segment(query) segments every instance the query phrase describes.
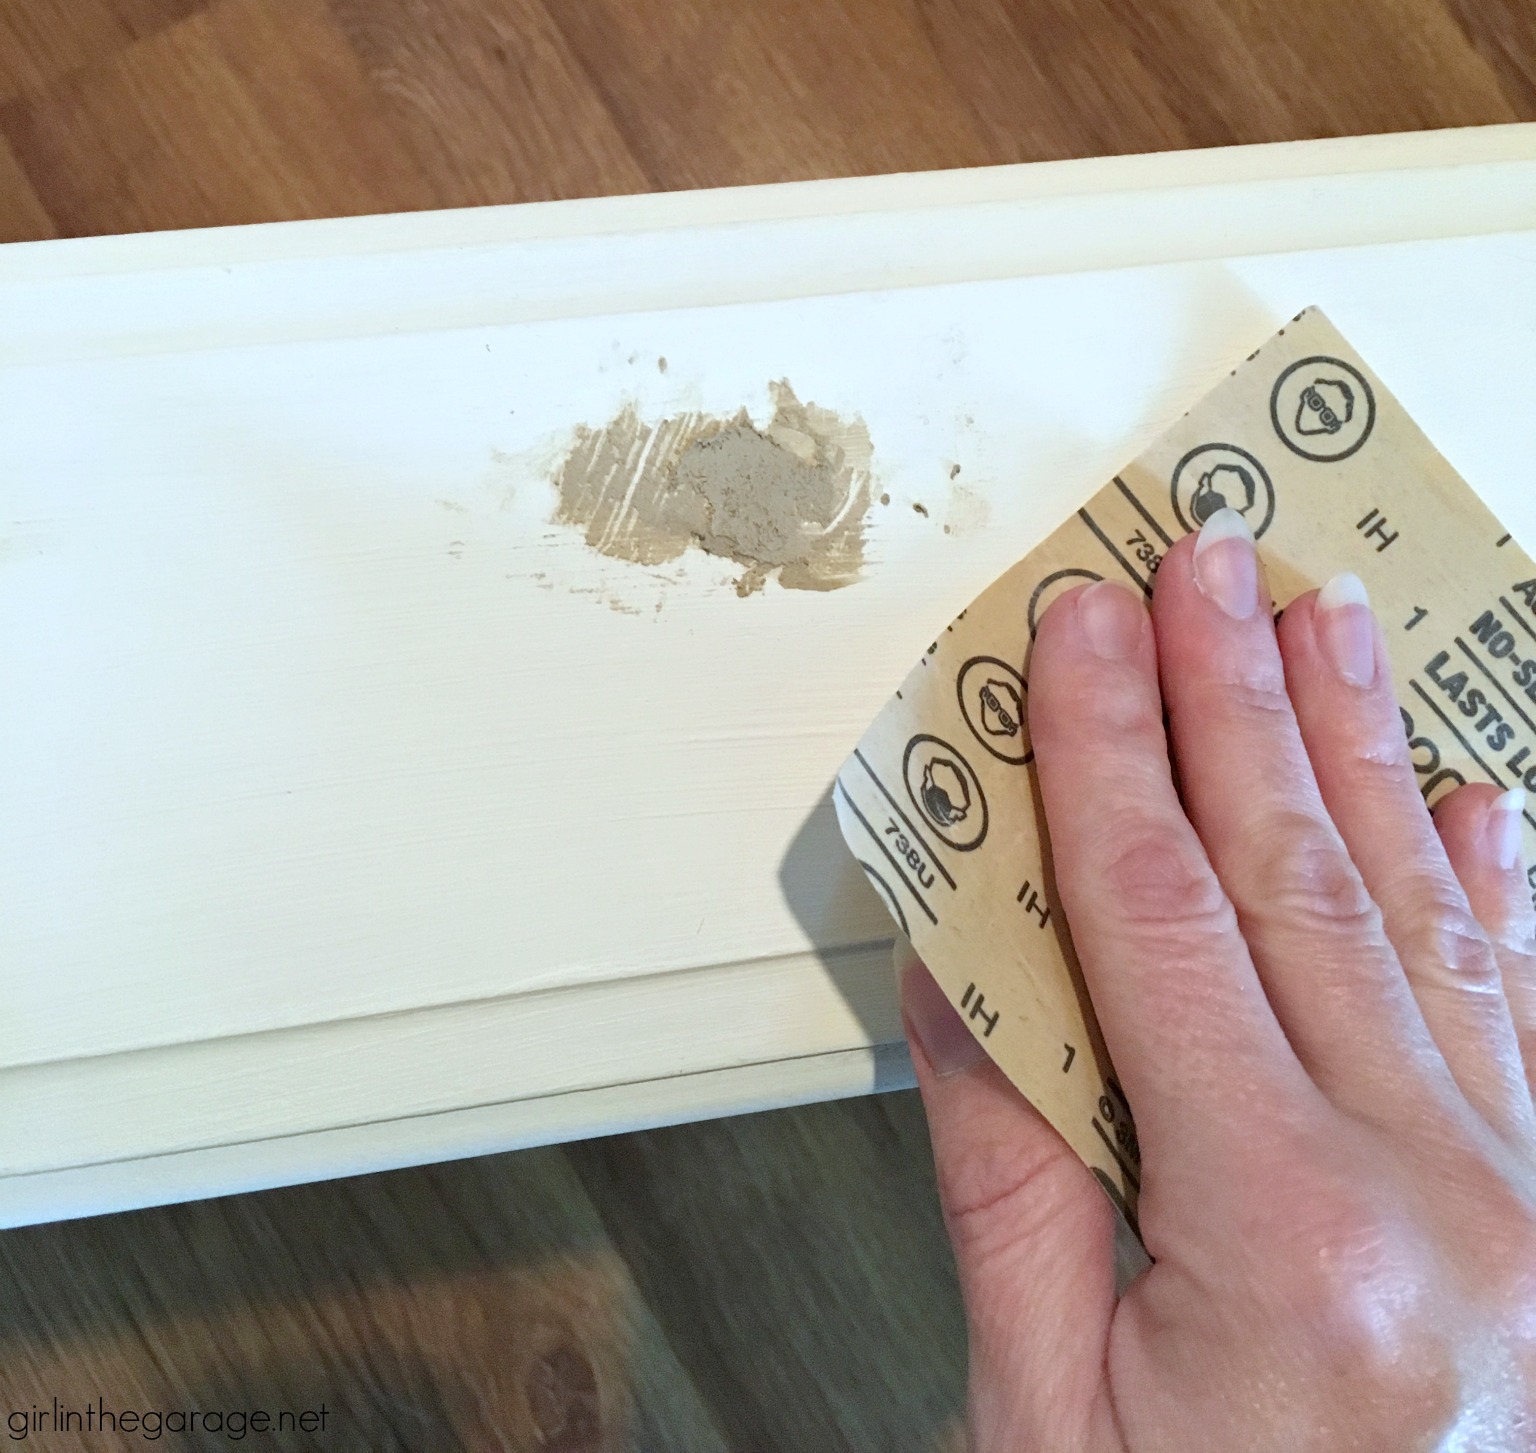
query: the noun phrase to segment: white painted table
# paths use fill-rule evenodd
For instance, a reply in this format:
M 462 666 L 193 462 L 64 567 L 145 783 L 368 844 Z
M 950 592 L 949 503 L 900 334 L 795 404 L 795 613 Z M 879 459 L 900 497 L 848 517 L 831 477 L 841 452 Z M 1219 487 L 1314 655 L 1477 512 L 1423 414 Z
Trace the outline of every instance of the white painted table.
M 826 794 L 837 764 L 934 631 L 1287 316 L 1319 303 L 1528 548 L 1536 541 L 1536 127 L 1503 128 L 749 189 L 14 246 L 0 250 L 0 1223 L 11 1224 L 393 1166 L 905 1083 L 884 913 L 840 844 Z M 630 401 L 649 419 L 691 408 L 765 418 L 780 377 L 800 396 L 867 421 L 877 482 L 865 576 L 842 591 L 734 593 L 730 565 L 695 551 L 661 574 L 601 556 L 552 519 L 551 472 L 579 424 L 602 425 Z

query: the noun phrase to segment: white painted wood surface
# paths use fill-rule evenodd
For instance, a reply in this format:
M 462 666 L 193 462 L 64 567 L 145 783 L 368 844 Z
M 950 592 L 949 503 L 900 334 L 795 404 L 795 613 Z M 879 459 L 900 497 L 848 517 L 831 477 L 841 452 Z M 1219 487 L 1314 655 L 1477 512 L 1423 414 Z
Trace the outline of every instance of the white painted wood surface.
M 1306 303 L 1321 305 L 1526 545 L 1536 541 L 1536 126 L 979 171 L 9 247 L 0 256 L 0 1223 L 46 1219 L 862 1090 L 902 1077 L 882 911 L 842 849 L 825 794 L 840 760 L 933 632 L 1230 366 Z M 577 424 L 603 424 L 630 400 L 649 418 L 689 408 L 768 414 L 767 383 L 782 377 L 804 398 L 868 421 L 879 489 L 864 580 L 842 592 L 735 595 L 725 563 L 696 553 L 660 573 L 600 557 L 551 519 L 550 470 Z

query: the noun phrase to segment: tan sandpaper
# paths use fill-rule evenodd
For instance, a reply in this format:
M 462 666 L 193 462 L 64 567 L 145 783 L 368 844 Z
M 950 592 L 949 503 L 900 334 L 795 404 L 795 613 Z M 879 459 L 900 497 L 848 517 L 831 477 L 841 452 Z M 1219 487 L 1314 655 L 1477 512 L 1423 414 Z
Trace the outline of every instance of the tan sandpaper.
M 1272 338 L 942 631 L 839 772 L 834 795 L 843 835 L 890 911 L 991 1057 L 1068 1141 L 1134 1223 L 1140 1171 L 1134 1125 L 1092 1013 L 1050 878 L 1027 722 L 1027 658 L 1037 621 L 1050 600 L 1076 585 L 1107 577 L 1148 592 L 1164 551 L 1224 504 L 1242 511 L 1256 535 L 1277 607 L 1346 569 L 1364 580 L 1385 632 L 1414 765 L 1427 800 L 1468 779 L 1536 789 L 1536 567 L 1319 310 L 1310 308 Z

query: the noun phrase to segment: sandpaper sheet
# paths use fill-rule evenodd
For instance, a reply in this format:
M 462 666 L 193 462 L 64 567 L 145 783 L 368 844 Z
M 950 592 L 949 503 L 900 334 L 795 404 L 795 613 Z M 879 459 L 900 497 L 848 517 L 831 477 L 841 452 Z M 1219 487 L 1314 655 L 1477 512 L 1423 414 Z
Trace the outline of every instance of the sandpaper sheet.
M 1059 593 L 1098 578 L 1117 579 L 1149 594 L 1164 551 L 1224 505 L 1241 510 L 1254 531 L 1278 607 L 1345 569 L 1363 578 L 1384 629 L 1415 770 L 1428 801 L 1469 779 L 1536 790 L 1536 567 L 1321 312 L 1309 308 L 1267 342 L 940 633 L 839 771 L 834 798 L 843 835 L 873 885 L 990 1056 L 1068 1141 L 1134 1225 L 1140 1170 L 1134 1124 L 1095 1021 L 1050 878 L 1027 723 L 1028 649 L 1042 611 Z M 1536 820 L 1526 812 L 1528 848 Z

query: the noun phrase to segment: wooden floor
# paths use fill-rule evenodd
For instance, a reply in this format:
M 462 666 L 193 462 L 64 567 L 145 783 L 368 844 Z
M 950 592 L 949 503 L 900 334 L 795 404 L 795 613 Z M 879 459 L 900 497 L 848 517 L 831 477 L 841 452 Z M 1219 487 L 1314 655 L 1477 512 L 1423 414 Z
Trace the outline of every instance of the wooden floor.
M 0 0 L 0 240 L 690 187 L 1536 118 L 1536 6 L 1482 0 L 703 0 Z M 955 1446 L 964 1372 L 963 1331 L 917 1103 L 902 1095 L 0 1235 L 0 1416 L 103 1402 L 116 1410 L 329 1410 L 326 1430 L 245 1440 L 263 1447 L 604 1453 L 625 1448 L 802 1453 L 847 1449 L 932 1453 Z M 38 1432 L 14 1446 L 54 1450 L 145 1447 L 142 1436 Z M 218 1432 L 166 1435 L 159 1447 L 231 1446 Z
M 11 239 L 504 202 L 1530 119 L 1536 115 L 1536 7 L 1513 0 L 978 0 L 716 0 L 0 0 L 0 238 Z
M 924 1453 L 950 1448 L 964 1380 L 964 1332 L 915 1097 L 896 1095 L 57 1226 L 0 1233 L 0 1415 L 53 1403 L 158 1410 L 331 1410 L 326 1434 L 246 1441 L 289 1449 L 615 1453 L 619 1450 L 884 1450 Z M 143 1448 L 138 1435 L 84 1439 L 73 1433 L 35 1435 L 23 1448 Z M 217 1434 L 167 1442 L 174 1448 L 229 1447 Z

